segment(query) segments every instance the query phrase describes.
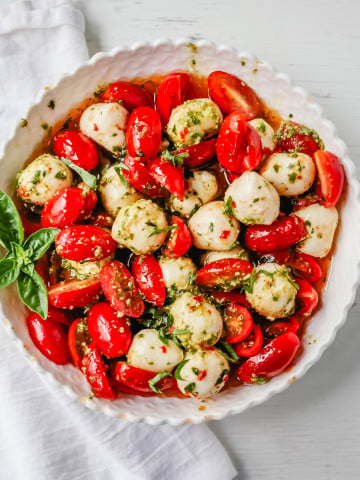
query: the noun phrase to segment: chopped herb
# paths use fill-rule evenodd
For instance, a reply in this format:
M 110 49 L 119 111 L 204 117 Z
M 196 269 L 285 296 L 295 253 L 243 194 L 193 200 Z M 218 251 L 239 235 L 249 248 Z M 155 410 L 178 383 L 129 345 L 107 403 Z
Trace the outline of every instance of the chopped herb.
M 212 222 L 210 222 L 209 227 L 209 231 L 212 232 L 214 231 L 214 223 Z
M 246 65 L 246 61 L 245 60 L 241 60 L 241 62 L 240 62 L 242 66 L 245 66 Z
M 93 96 L 96 98 L 101 98 L 103 94 L 105 91 L 105 89 L 100 87 L 95 91 L 94 90 Z
M 184 335 L 190 333 L 191 333 L 189 329 L 174 329 L 173 334 L 176 335 Z
M 219 344 L 227 351 L 225 352 L 221 351 L 223 350 L 219 350 L 219 353 L 225 357 L 230 363 L 234 363 L 238 361 L 239 359 L 238 355 L 236 353 L 229 343 L 223 341 Z
M 297 178 L 297 173 L 295 172 L 291 172 L 293 173 L 288 174 L 288 178 L 290 183 L 294 183 L 295 182 Z
M 233 210 L 233 200 L 231 196 L 230 195 L 224 204 L 224 213 L 229 216 L 233 216 L 234 211 Z
M 238 241 L 236 241 L 232 243 L 227 250 L 228 251 L 232 250 L 234 248 L 238 245 Z
M 200 372 L 198 368 L 194 367 L 192 367 L 192 371 L 195 375 L 199 375 Z
M 64 129 L 68 129 L 69 127 L 70 122 L 72 121 L 72 117 L 68 117 L 68 118 L 65 122 L 62 127 Z
M 51 109 L 54 110 L 55 106 L 55 104 L 54 100 L 50 100 L 47 106 Z
M 189 283 L 190 285 L 194 285 L 195 283 L 197 274 L 196 271 L 194 271 L 189 274 Z
M 158 332 L 159 339 L 167 346 L 169 345 L 168 340 L 165 335 L 165 332 L 163 327 L 161 327 Z
M 114 165 L 114 169 L 121 181 L 125 187 L 126 188 L 128 187 L 128 183 L 122 172 L 125 170 L 129 171 L 129 167 L 122 162 L 115 166 Z
M 27 126 L 28 125 L 28 121 L 24 118 L 22 118 L 20 122 L 20 127 L 23 128 Z
M 61 160 L 68 166 L 77 173 L 90 189 L 94 190 L 96 189 L 97 181 L 96 176 L 93 175 L 79 166 L 75 164 L 67 158 L 61 157 Z
M 45 122 L 41 124 L 41 128 L 45 129 L 43 130 L 48 130 L 49 129 L 49 125 Z
M 256 268 L 253 268 L 253 269 L 248 279 L 244 282 L 242 286 L 242 290 L 246 291 L 248 293 L 253 293 L 253 288 L 256 278 L 256 273 L 257 275 Z
M 164 232 L 168 232 L 170 231 L 179 229 L 180 228 L 176 225 L 171 225 L 169 226 L 162 228 L 164 229 L 159 229 L 155 227 L 153 232 L 149 235 L 147 236 L 150 237 L 151 237 L 160 233 Z
M 276 164 L 275 165 L 274 163 L 273 168 L 276 173 L 278 173 L 279 169 L 280 169 L 280 165 Z
M 174 372 L 174 376 L 176 380 L 180 380 L 183 381 L 185 380 L 181 377 L 181 373 L 180 373 L 185 364 L 190 360 L 188 359 L 184 359 L 186 360 L 181 361 L 177 366 Z
M 195 387 L 196 386 L 194 382 L 193 382 L 189 384 L 184 388 L 184 391 L 187 393 L 192 393 L 194 391 Z
M 258 125 L 257 130 L 260 132 L 265 133 L 266 131 L 266 127 L 264 122 L 262 122 Z
M 175 167 L 182 166 L 183 164 L 183 160 L 184 158 L 188 158 L 190 156 L 188 152 L 184 152 L 179 154 L 173 153 L 168 150 L 162 151 L 161 158 L 168 161 L 174 165 Z
M 65 180 L 67 177 L 66 173 L 64 171 L 60 171 L 55 174 L 55 178 L 62 180 Z
M 215 386 L 217 386 L 223 383 L 225 378 L 225 377 L 229 375 L 229 370 L 225 369 L 221 372 L 221 373 L 215 384 Z
M 156 393 L 162 393 L 162 391 L 157 387 L 157 383 L 161 380 L 166 377 L 171 376 L 171 373 L 166 371 L 158 374 L 148 382 L 150 388 Z
M 34 175 L 33 179 L 32 180 L 32 184 L 35 185 L 36 185 L 41 182 L 40 181 L 41 171 L 39 170 L 37 170 Z

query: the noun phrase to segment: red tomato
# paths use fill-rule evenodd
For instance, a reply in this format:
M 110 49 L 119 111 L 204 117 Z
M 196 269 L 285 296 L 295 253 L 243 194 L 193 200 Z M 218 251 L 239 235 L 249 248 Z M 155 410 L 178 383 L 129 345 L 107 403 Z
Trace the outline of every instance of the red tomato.
M 69 329 L 68 334 L 68 342 L 70 353 L 76 367 L 80 369 L 82 368 L 82 361 L 88 347 L 93 341 L 89 334 L 87 326 L 87 322 L 85 318 L 79 318 L 72 323 Z
M 287 249 L 282 249 L 284 250 L 278 250 L 276 251 L 263 254 L 259 259 L 259 262 L 262 263 L 275 262 L 281 265 L 288 264 L 291 260 L 293 256 L 293 252 Z
M 190 87 L 190 76 L 186 73 L 177 72 L 168 75 L 162 80 L 158 88 L 156 104 L 156 108 L 160 115 L 163 124 L 167 124 L 173 109 L 184 102 L 187 93 Z
M 314 204 L 319 203 L 319 198 L 317 195 L 309 194 L 305 196 L 305 197 L 293 199 L 292 202 L 295 213 L 298 210 Z
M 198 270 L 196 278 L 196 283 L 201 286 L 207 288 L 214 288 L 218 287 L 227 290 L 235 289 L 241 285 L 244 278 L 252 272 L 253 266 L 248 262 L 244 260 L 232 258 L 226 258 L 212 262 Z
M 35 221 L 30 220 L 26 214 L 22 212 L 20 212 L 20 214 L 24 230 L 24 234 L 26 238 L 31 235 L 31 234 L 36 232 L 42 228 L 42 226 L 39 220 Z
M 126 267 L 119 261 L 111 261 L 103 266 L 100 276 L 101 285 L 105 296 L 113 308 L 127 316 L 137 318 L 141 316 L 145 308 L 143 300 L 140 298 L 138 290 L 135 285 L 134 278 Z
M 128 82 L 122 81 L 117 81 L 119 82 L 112 83 L 102 96 L 102 100 L 106 102 L 118 102 L 122 103 L 124 107 L 128 110 L 132 110 L 139 107 L 145 106 L 149 107 L 153 107 L 153 101 L 149 94 L 144 89 L 137 85 L 132 84 Z
M 235 76 L 221 71 L 214 71 L 209 75 L 208 79 L 209 95 L 212 100 L 218 104 L 224 114 L 228 114 L 234 111 L 239 111 L 245 120 L 250 120 L 254 118 L 258 115 L 260 108 L 260 104 L 257 96 L 253 90 L 242 80 Z
M 282 123 L 277 133 L 278 141 L 278 147 L 282 151 L 292 151 L 301 152 L 310 156 L 312 156 L 320 147 L 320 137 L 319 139 L 319 144 L 312 135 L 313 134 L 318 135 L 314 131 L 300 124 L 291 121 L 287 121 Z
M 277 375 L 283 371 L 292 361 L 300 345 L 300 341 L 296 334 L 292 332 L 288 332 L 275 338 L 266 345 L 257 355 L 250 358 L 244 363 L 240 367 L 237 372 L 237 379 L 247 384 L 258 383 L 263 383 L 269 378 Z
M 153 379 L 157 374 L 157 373 L 149 371 L 134 367 L 123 362 L 118 362 L 115 368 L 115 379 L 119 382 L 134 390 L 144 393 L 152 393 L 153 391 L 149 385 L 149 381 Z M 171 377 L 165 377 L 158 382 L 157 387 L 161 390 L 166 390 L 173 387 L 174 383 L 174 379 Z
M 64 325 L 55 321 L 48 317 L 45 321 L 36 313 L 32 312 L 27 319 L 27 325 L 30 336 L 34 344 L 43 355 L 56 364 L 63 365 L 70 361 L 70 356 L 67 341 L 66 331 Z
M 249 336 L 252 331 L 253 327 L 253 320 L 251 315 L 249 311 L 244 307 L 239 304 L 231 303 L 225 308 L 224 315 L 224 321 L 226 333 L 227 333 L 226 342 L 231 344 L 240 342 Z
M 317 168 L 318 176 L 318 180 L 316 184 L 316 192 L 320 199 L 320 202 L 326 207 L 331 207 L 335 206 L 339 199 L 343 189 L 344 181 L 344 170 L 338 157 L 331 153 L 326 151 L 319 150 L 315 152 L 314 157 L 313 157 Z
M 113 239 L 110 233 L 102 229 L 102 228 L 90 225 L 75 225 L 63 229 L 57 236 L 55 241 L 56 251 L 60 256 L 69 260 L 78 261 L 99 261 L 113 254 L 116 248 L 116 243 Z
M 69 327 L 72 323 L 73 319 L 70 313 L 62 310 L 57 309 L 50 305 L 48 307 L 48 314 L 47 319 L 49 319 L 53 321 L 61 323 L 64 325 Z
M 107 212 L 103 211 L 99 211 L 92 214 L 89 221 L 90 221 L 91 225 L 92 225 L 100 227 L 109 227 L 111 228 L 113 224 L 113 218 Z
M 55 135 L 53 139 L 53 149 L 55 154 L 60 157 L 64 157 L 68 159 L 78 166 L 88 171 L 96 168 L 99 162 L 99 155 L 96 147 L 92 140 L 80 132 L 78 131 L 66 130 L 62 130 Z
M 107 374 L 106 367 L 101 357 L 100 350 L 93 341 L 89 346 L 85 355 L 82 361 L 82 370 L 96 397 L 98 397 L 112 400 L 116 398 L 116 395 L 112 389 Z
M 78 219 L 85 206 L 85 201 L 83 191 L 79 188 L 68 188 L 61 191 L 55 195 L 46 202 L 42 211 L 41 219 L 41 223 L 44 228 L 48 227 L 63 228 L 74 224 Z
M 296 283 L 299 285 L 299 289 L 297 293 L 296 300 L 300 302 L 303 306 L 296 313 L 299 317 L 303 316 L 307 316 L 311 315 L 318 303 L 318 294 L 314 287 L 310 283 L 305 280 L 299 278 L 295 278 Z
M 161 268 L 158 262 L 153 255 L 143 255 L 141 256 L 137 256 L 132 263 L 132 271 L 136 285 L 141 293 L 145 296 L 146 301 L 154 304 L 160 308 L 164 303 L 166 294 L 165 285 Z
M 170 225 L 175 225 L 179 228 L 172 230 L 167 240 L 166 245 L 162 253 L 166 256 L 172 258 L 176 258 L 182 256 L 186 254 L 190 248 L 192 244 L 192 238 L 191 233 L 189 229 L 185 223 L 179 216 L 172 215 Z
M 98 299 L 101 291 L 100 280 L 96 279 L 74 280 L 66 282 L 61 282 L 50 287 L 49 292 L 49 304 L 56 308 L 62 308 L 71 310 L 75 308 L 81 308 L 93 303 Z
M 295 274 L 300 276 L 312 284 L 316 283 L 322 279 L 324 274 L 323 270 L 318 260 L 314 257 L 301 252 L 297 252 L 290 264 Z
M 97 196 L 95 191 L 91 190 L 89 186 L 83 182 L 81 182 L 78 186 L 82 191 L 83 192 L 84 202 L 85 202 L 84 207 L 78 219 L 78 222 L 81 222 L 87 219 L 91 216 L 92 212 L 95 207 L 97 203 Z
M 169 161 L 165 160 L 160 157 L 156 157 L 147 162 L 147 167 L 150 175 L 161 185 L 165 188 L 173 195 L 183 200 L 185 187 L 184 173 L 181 167 L 176 167 L 171 163 Z
M 299 329 L 299 321 L 297 317 L 293 316 L 286 320 L 274 321 L 267 322 L 267 323 L 263 325 L 263 329 L 264 333 L 267 338 L 277 337 L 287 332 L 297 333 Z
M 214 290 L 210 292 L 211 297 L 217 302 L 221 304 L 230 303 L 234 303 L 242 305 L 248 308 L 252 307 L 251 306 L 249 302 L 247 300 L 245 294 L 244 294 L 237 292 L 232 291 L 230 292 L 223 292 Z
M 237 355 L 241 357 L 251 357 L 257 354 L 260 350 L 262 346 L 263 342 L 263 335 L 261 329 L 258 325 L 254 323 L 252 331 L 249 336 L 239 343 L 234 345 L 234 349 Z
M 49 261 L 47 253 L 46 253 L 36 262 L 35 267 L 36 272 L 40 275 L 44 282 L 45 286 L 48 286 L 50 282 L 49 267 Z
M 129 168 L 129 170 L 123 169 L 122 173 L 127 181 L 136 189 L 146 195 L 152 197 L 163 197 L 167 193 L 165 189 L 149 174 L 148 168 L 141 162 L 139 158 L 132 158 L 129 154 L 125 158 L 123 163 Z
M 183 157 L 183 165 L 189 168 L 195 168 L 200 166 L 206 163 L 212 159 L 216 154 L 216 143 L 217 139 L 215 138 L 209 140 L 198 143 L 200 144 L 192 145 L 172 152 L 178 155 L 180 154 L 187 153 L 190 155 L 187 157 Z
M 131 331 L 129 326 L 125 317 L 120 317 L 118 312 L 105 302 L 99 302 L 92 307 L 89 311 L 87 319 L 87 324 L 90 335 L 103 354 L 109 357 L 118 357 L 126 354 L 129 348 L 131 341 Z
M 248 227 L 244 237 L 246 246 L 251 250 L 263 253 L 269 253 L 288 248 L 306 237 L 307 233 L 303 220 L 298 217 L 290 215 L 274 222 L 270 225 L 251 225 Z
M 128 121 L 126 133 L 126 142 L 129 154 L 133 157 L 141 157 L 143 161 L 147 160 L 156 156 L 159 151 L 161 143 L 161 122 L 159 114 L 153 109 L 149 107 L 138 107 L 131 114 Z
M 222 125 L 217 139 L 216 150 L 219 163 L 228 170 L 237 174 L 241 174 L 247 171 L 256 169 L 259 165 L 262 157 L 262 152 L 261 139 L 256 129 L 246 122 L 240 112 L 235 111 L 226 117 Z

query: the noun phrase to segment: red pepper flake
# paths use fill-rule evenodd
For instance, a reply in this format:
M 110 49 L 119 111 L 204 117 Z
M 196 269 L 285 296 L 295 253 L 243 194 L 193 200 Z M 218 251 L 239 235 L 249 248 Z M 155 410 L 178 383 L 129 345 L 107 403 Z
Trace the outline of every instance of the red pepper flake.
M 164 346 L 161 346 L 161 349 L 164 354 L 168 351 L 167 350 L 166 346 L 162 345 Z
M 219 237 L 221 239 L 227 239 L 231 232 L 229 231 L 231 230 L 223 230 Z
M 180 136 L 183 140 L 184 139 L 186 134 L 187 134 L 188 130 L 188 127 L 186 127 L 180 132 Z
M 204 300 L 203 296 L 199 295 L 200 296 L 194 296 L 194 300 L 198 302 L 200 302 L 204 301 Z
M 173 333 L 175 329 L 175 328 L 176 327 L 172 326 L 168 328 L 168 332 L 171 333 Z
M 232 201 L 232 207 L 235 208 L 236 208 L 236 202 L 234 201 Z
M 197 376 L 197 379 L 200 381 L 206 377 L 207 373 L 207 371 L 205 370 L 201 370 Z
M 94 124 L 93 127 L 94 131 L 98 131 L 99 130 L 97 124 Z

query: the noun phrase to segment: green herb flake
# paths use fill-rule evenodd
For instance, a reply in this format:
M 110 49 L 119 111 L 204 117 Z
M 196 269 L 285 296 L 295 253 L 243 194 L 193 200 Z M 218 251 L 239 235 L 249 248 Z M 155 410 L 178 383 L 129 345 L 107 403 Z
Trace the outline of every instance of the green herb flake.
M 184 391 L 187 393 L 192 393 L 194 391 L 195 387 L 196 386 L 194 382 L 191 383 L 185 386 Z
M 157 387 L 157 383 L 161 380 L 166 377 L 172 376 L 170 372 L 165 371 L 158 374 L 148 382 L 150 388 L 156 393 L 162 393 L 162 391 Z
M 20 127 L 23 128 L 27 126 L 28 125 L 28 121 L 24 118 L 23 117 L 20 121 Z
M 161 155 L 161 159 L 168 161 L 176 167 L 182 166 L 184 158 L 188 158 L 190 156 L 188 152 L 178 153 L 173 153 L 168 150 L 164 150 Z
M 231 196 L 230 195 L 224 204 L 224 213 L 229 216 L 233 216 L 234 212 L 233 208 L 233 200 Z
M 289 182 L 293 184 L 293 182 L 294 184 L 297 178 L 297 173 L 295 172 L 293 172 L 289 174 L 288 175 Z
M 162 229 L 157 229 L 159 228 L 155 227 L 152 233 L 147 236 L 150 237 L 151 237 L 160 233 L 166 232 L 170 232 L 170 231 L 179 229 L 180 228 L 176 225 L 171 225 L 166 227 L 165 227 Z
M 181 377 L 181 371 L 184 366 L 189 360 L 190 359 L 186 359 L 182 361 L 177 365 L 177 366 L 174 372 L 174 378 L 177 380 L 184 381 L 184 378 Z
M 53 110 L 54 110 L 55 106 L 55 102 L 54 100 L 50 100 L 48 103 L 47 107 L 48 105 L 48 109 L 49 108 Z

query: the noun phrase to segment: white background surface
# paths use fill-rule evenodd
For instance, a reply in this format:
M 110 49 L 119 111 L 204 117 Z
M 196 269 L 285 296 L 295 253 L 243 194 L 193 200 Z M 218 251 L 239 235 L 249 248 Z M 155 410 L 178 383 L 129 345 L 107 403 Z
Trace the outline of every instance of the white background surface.
M 160 0 L 76 0 L 75 4 L 84 12 L 87 24 L 87 38 L 90 54 L 122 44 L 142 40 L 152 40 L 159 37 L 206 39 L 228 44 L 253 53 L 268 61 L 280 71 L 290 74 L 295 83 L 306 88 L 323 108 L 326 116 L 336 124 L 341 138 L 348 144 L 350 157 L 357 163 L 360 152 L 360 35 L 359 30 L 360 4 L 355 0 L 250 0 L 182 0 L 177 2 Z M 360 351 L 359 318 L 360 308 L 357 303 L 351 311 L 347 322 L 319 363 L 288 390 L 259 407 L 210 425 L 228 449 L 239 472 L 238 479 L 301 480 L 360 479 Z M 0 0 L 1 5 L 9 0 Z

